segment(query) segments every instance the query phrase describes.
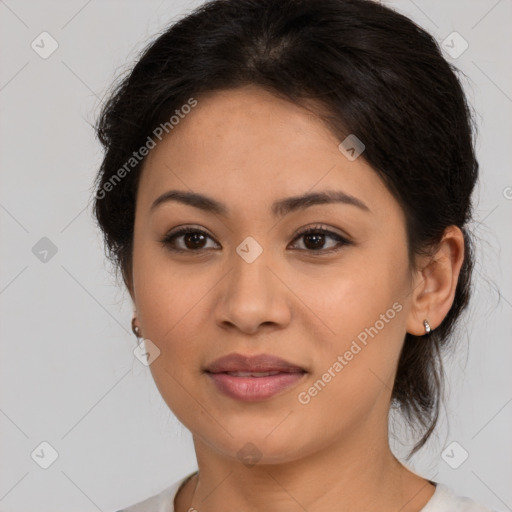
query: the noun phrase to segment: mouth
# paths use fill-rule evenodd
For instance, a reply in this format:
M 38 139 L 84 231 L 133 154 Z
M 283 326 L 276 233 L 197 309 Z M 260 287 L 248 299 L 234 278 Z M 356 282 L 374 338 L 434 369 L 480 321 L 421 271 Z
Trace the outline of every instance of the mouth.
M 246 356 L 239 354 L 231 354 L 215 361 L 204 370 L 217 390 L 223 394 L 233 399 L 249 402 L 261 401 L 274 396 L 298 384 L 308 372 L 304 368 L 272 355 L 264 354 L 253 356 Z

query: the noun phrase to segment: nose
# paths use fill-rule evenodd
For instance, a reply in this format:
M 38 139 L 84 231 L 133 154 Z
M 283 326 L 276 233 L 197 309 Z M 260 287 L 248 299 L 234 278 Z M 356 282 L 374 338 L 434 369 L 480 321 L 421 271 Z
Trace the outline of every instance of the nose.
M 289 324 L 291 317 L 290 292 L 284 281 L 284 276 L 280 276 L 276 266 L 269 262 L 263 253 L 254 261 L 250 263 L 235 253 L 233 257 L 231 270 L 219 285 L 217 292 L 215 311 L 215 317 L 218 325 L 224 328 L 237 329 L 247 334 L 254 334 L 264 327 L 283 328 Z

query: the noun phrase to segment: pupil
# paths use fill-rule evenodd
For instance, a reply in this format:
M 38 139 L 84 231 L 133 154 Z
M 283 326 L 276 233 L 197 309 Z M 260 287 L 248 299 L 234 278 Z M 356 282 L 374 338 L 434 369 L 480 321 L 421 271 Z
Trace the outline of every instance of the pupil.
M 197 239 L 205 236 L 199 233 L 194 233 L 192 234 L 185 235 L 185 245 L 189 248 L 198 248 L 197 242 L 200 241 Z M 188 243 L 191 239 L 192 241 L 192 247 L 189 247 Z
M 317 235 L 306 235 L 306 240 L 311 239 L 315 239 L 316 241 L 312 243 L 313 247 L 309 247 L 308 243 L 304 244 L 309 248 L 314 249 L 320 248 L 323 244 L 324 239 L 323 241 L 325 235 L 321 234 Z

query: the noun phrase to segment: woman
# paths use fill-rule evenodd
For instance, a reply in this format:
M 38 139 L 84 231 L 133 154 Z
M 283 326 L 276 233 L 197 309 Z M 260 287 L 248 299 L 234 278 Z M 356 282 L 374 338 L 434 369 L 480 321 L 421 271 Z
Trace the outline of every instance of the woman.
M 169 408 L 193 435 L 199 470 L 126 511 L 200 511 L 238 510 L 287 511 L 487 511 L 485 507 L 409 470 L 391 453 L 388 436 L 389 408 L 398 407 L 418 438 L 411 455 L 423 446 L 436 426 L 442 390 L 441 350 L 451 342 L 453 330 L 469 299 L 473 261 L 472 240 L 467 226 L 472 214 L 471 194 L 479 172 L 472 141 L 472 118 L 454 69 L 444 60 L 434 39 L 409 19 L 377 3 L 366 0 L 212 0 L 172 26 L 147 48 L 129 76 L 122 81 L 104 108 L 97 129 L 106 153 L 97 180 L 95 211 L 109 254 L 119 269 L 136 308 L 132 327 L 158 388 Z

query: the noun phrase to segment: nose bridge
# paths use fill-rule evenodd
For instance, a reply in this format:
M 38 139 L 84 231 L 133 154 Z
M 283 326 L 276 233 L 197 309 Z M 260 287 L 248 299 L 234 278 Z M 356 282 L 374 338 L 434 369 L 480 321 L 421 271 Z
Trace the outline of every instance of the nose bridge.
M 232 270 L 228 274 L 226 283 L 222 290 L 222 297 L 217 301 L 216 316 L 219 322 L 227 322 L 235 325 L 240 329 L 252 333 L 261 323 L 269 323 L 284 324 L 289 318 L 286 296 L 286 289 L 276 277 L 272 271 L 271 251 L 267 250 L 253 237 L 247 237 L 236 248 L 231 256 L 229 264 Z
M 269 260 L 270 251 L 264 249 L 263 245 L 258 242 L 255 238 L 249 236 L 240 243 L 236 248 L 231 258 L 231 264 L 233 267 L 230 278 L 229 289 L 229 294 L 235 298 L 246 301 L 252 297 L 259 302 L 270 300 L 276 292 L 270 282 L 271 273 L 268 267 L 272 264 Z

